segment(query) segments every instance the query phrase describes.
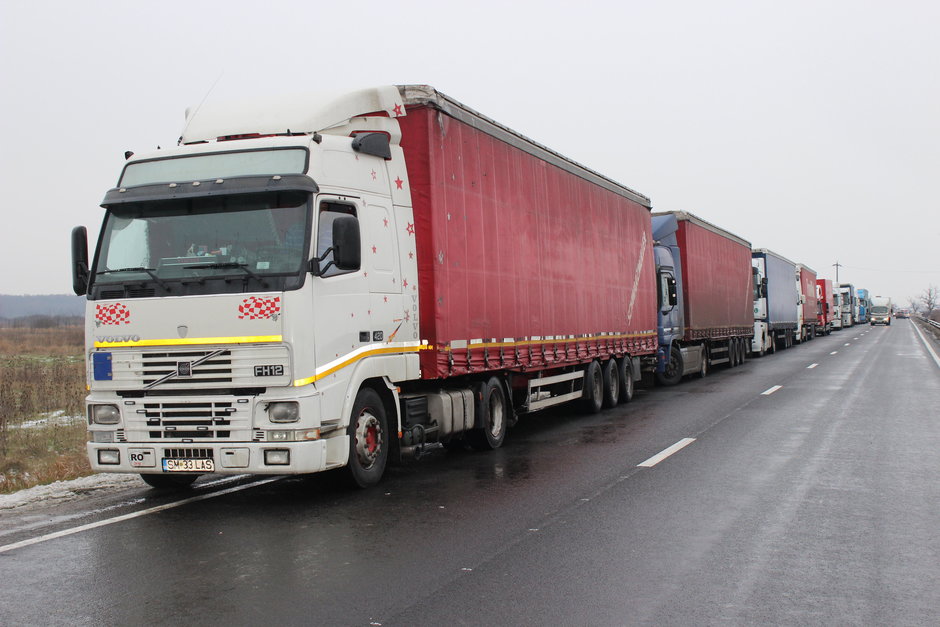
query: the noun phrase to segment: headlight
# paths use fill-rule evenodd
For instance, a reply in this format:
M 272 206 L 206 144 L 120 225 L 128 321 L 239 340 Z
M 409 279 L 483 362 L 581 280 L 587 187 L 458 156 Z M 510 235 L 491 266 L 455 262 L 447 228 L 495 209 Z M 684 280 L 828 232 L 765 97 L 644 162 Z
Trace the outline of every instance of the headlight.
M 277 423 L 287 423 L 299 421 L 299 402 L 273 402 L 268 405 L 267 410 L 271 421 Z
M 120 411 L 116 405 L 91 405 L 91 413 L 92 421 L 97 424 L 117 424 L 120 419 Z
M 268 430 L 266 433 L 266 441 L 273 442 L 284 442 L 307 441 L 318 440 L 320 437 L 320 429 L 316 428 L 315 429 L 291 430 Z
M 264 452 L 264 461 L 265 465 L 290 465 L 290 451 L 283 449 L 266 449 Z
M 120 453 L 118 450 L 106 449 L 100 449 L 98 452 L 98 463 L 102 465 L 116 465 L 120 464 Z

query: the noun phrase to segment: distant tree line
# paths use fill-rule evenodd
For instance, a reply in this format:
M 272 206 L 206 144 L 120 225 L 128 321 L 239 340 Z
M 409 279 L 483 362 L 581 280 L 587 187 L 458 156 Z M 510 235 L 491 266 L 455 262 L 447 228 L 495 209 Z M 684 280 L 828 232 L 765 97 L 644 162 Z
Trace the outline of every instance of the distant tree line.
M 47 315 L 31 315 L 12 318 L 0 318 L 0 328 L 17 328 L 42 329 L 77 326 L 83 326 L 83 316 Z

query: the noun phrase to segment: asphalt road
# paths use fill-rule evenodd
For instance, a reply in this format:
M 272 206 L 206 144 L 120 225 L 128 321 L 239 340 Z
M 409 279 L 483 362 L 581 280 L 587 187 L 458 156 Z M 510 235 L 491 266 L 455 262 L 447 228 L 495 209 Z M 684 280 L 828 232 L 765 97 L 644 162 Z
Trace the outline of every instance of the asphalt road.
M 439 451 L 423 461 L 392 469 L 377 489 L 352 493 L 327 476 L 269 479 L 248 478 L 204 483 L 185 497 L 157 493 L 145 487 L 112 491 L 67 504 L 39 504 L 0 514 L 0 624 L 87 625 L 111 624 L 468 625 L 636 625 L 787 624 L 936 625 L 940 614 L 940 359 L 930 354 L 908 320 L 885 327 L 849 329 L 673 388 L 641 390 L 633 402 L 591 417 L 562 410 L 523 419 L 500 450 L 489 453 Z M 657 454 L 674 446 L 677 451 L 655 463 Z

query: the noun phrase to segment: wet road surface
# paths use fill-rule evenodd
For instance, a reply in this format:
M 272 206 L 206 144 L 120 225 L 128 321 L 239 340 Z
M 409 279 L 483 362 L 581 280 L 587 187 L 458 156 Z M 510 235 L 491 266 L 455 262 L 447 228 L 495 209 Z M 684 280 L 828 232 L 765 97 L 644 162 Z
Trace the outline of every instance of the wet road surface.
M 940 595 L 940 368 L 907 320 L 886 327 L 849 329 L 673 388 L 641 390 L 633 402 L 589 417 L 568 409 L 523 418 L 499 450 L 488 453 L 439 451 L 420 462 L 392 469 L 377 488 L 352 493 L 330 476 L 207 481 L 185 496 L 160 494 L 142 485 L 67 504 L 40 504 L 0 514 L 0 624 L 124 624 L 485 625 L 552 624 L 631 625 L 692 624 L 936 624 Z M 656 463 L 656 454 L 682 444 Z

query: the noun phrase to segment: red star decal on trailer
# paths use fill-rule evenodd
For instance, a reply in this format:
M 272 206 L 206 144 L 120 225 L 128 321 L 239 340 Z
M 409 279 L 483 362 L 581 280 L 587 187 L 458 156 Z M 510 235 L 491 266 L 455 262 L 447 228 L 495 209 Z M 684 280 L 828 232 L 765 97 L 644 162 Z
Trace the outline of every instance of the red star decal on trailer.
M 397 177 L 394 182 L 399 190 L 403 189 L 403 185 L 404 181 L 399 177 Z
M 414 257 L 414 253 L 410 251 L 408 255 L 409 259 L 413 259 Z
M 407 287 L 408 285 L 407 279 L 403 279 L 402 287 Z
M 394 113 L 396 117 L 404 115 L 403 114 L 401 104 L 396 104 L 393 108 Z
M 376 254 L 377 252 L 377 248 L 376 246 L 372 246 L 372 250 L 373 254 Z
M 387 303 L 388 301 L 388 297 L 386 297 L 388 296 L 384 297 L 384 302 Z
M 408 223 L 406 230 L 408 234 L 413 235 L 415 234 L 415 227 L 413 223 Z
M 371 172 L 371 176 L 373 180 L 376 180 L 377 178 L 377 172 L 373 169 Z
M 389 222 L 387 218 L 383 218 L 383 222 L 385 227 L 388 227 Z

